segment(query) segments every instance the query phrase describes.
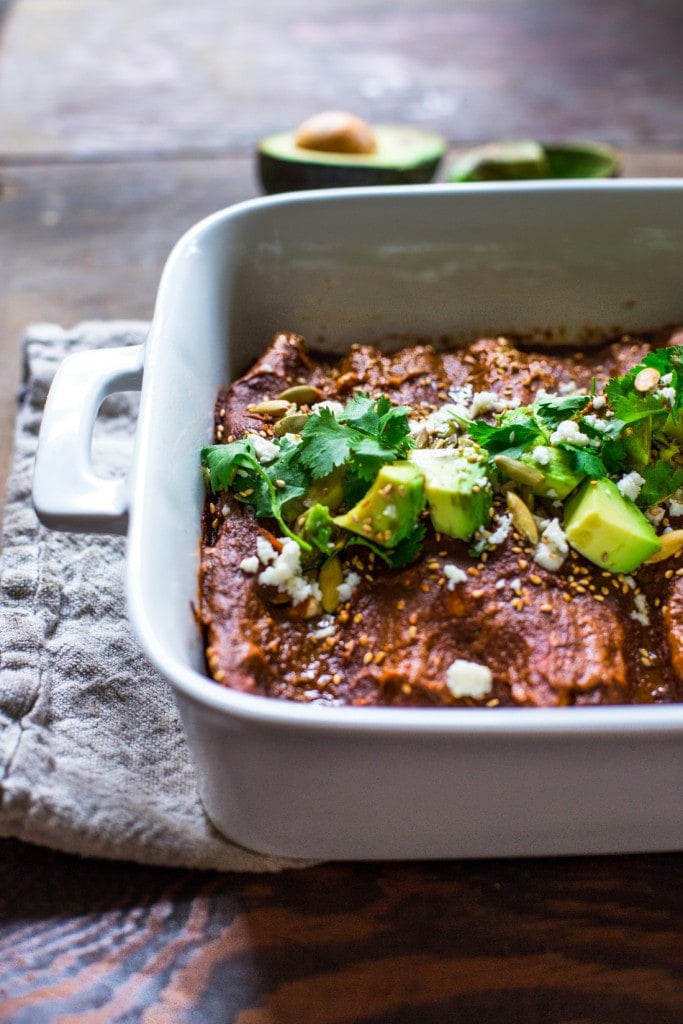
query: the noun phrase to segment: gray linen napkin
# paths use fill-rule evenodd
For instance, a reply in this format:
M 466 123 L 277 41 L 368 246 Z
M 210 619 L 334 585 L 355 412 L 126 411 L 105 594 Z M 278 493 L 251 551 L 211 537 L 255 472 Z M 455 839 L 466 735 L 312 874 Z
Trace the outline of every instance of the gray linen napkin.
M 68 331 L 49 323 L 30 327 L 24 341 L 24 386 L 20 394 L 13 465 L 9 479 L 0 580 L 0 833 L 67 852 L 158 865 L 241 871 L 273 871 L 302 864 L 248 852 L 222 838 L 204 815 L 197 793 L 194 772 L 170 688 L 148 664 L 128 626 L 123 593 L 124 539 L 55 533 L 40 527 L 31 505 L 31 487 L 37 436 L 46 395 L 59 362 L 72 350 L 140 344 L 146 338 L 147 323 L 123 322 L 83 323 Z M 108 399 L 102 409 L 94 446 L 96 460 L 111 473 L 127 466 L 135 425 L 136 397 L 121 395 Z

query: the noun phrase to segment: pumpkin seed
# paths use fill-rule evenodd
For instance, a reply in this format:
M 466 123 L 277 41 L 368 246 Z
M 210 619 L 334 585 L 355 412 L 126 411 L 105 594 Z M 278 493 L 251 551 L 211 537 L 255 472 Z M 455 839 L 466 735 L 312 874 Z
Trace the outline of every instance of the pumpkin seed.
M 534 544 L 538 543 L 539 536 L 537 524 L 529 508 L 514 491 L 507 491 L 506 496 L 507 506 L 510 511 L 513 525 L 518 532 L 529 541 Z
M 637 391 L 643 393 L 651 391 L 658 385 L 661 376 L 659 371 L 653 367 L 646 367 L 637 374 L 634 381 L 634 386 Z
M 287 401 L 279 399 L 273 399 L 271 400 L 266 400 L 256 405 L 249 407 L 251 411 L 261 415 L 267 415 L 275 417 L 281 417 L 290 409 L 291 403 Z
M 545 478 L 542 472 L 534 467 L 503 454 L 495 456 L 493 461 L 505 476 L 519 483 L 526 484 L 532 487 L 538 486 L 544 482 Z
M 312 404 L 321 400 L 322 394 L 318 389 L 311 385 L 303 384 L 305 385 L 297 385 L 287 388 L 278 395 L 277 398 L 294 404 L 299 407 L 303 405 Z
M 281 437 L 288 433 L 295 434 L 300 433 L 310 414 L 300 413 L 292 413 L 277 420 L 273 427 L 273 432 L 276 436 Z
M 338 557 L 334 556 L 325 563 L 322 567 L 319 574 L 319 584 L 322 596 L 322 605 L 325 612 L 332 613 L 337 609 L 340 603 L 338 588 L 343 581 L 343 571 Z
M 683 547 L 683 530 L 673 530 L 658 537 L 661 543 L 661 549 L 647 559 L 645 564 L 653 564 L 667 559 L 677 554 Z

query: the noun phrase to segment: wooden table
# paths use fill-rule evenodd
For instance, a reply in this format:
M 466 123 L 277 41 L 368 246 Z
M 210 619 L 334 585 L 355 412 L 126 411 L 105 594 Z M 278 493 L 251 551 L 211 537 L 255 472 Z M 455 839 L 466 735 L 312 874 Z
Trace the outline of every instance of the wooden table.
M 623 149 L 625 175 L 683 175 L 683 9 L 677 0 L 567 0 L 558 6 L 539 0 L 494 0 L 393 4 L 386 0 L 332 0 L 319 8 L 299 0 L 277 2 L 141 0 L 134 4 L 18 0 L 4 12 L 0 57 L 0 328 L 0 479 L 9 463 L 21 331 L 29 322 L 51 320 L 67 325 L 92 318 L 150 318 L 162 263 L 175 239 L 200 216 L 256 193 L 251 146 L 265 131 L 295 123 L 318 107 L 346 106 L 375 121 L 409 119 L 444 132 L 456 150 L 491 137 L 597 137 Z M 77 859 L 8 839 L 0 844 L 0 1022 L 82 1024 L 214 1022 L 320 1024 L 355 1021 L 406 1024 L 459 1021 L 673 1024 L 683 1018 L 680 855 L 471 862 L 335 864 L 274 875 L 219 875 Z

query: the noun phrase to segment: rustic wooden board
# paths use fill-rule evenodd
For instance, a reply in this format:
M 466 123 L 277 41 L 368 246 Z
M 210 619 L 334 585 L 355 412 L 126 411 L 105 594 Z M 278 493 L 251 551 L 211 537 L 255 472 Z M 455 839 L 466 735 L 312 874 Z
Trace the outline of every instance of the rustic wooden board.
M 683 176 L 683 62 L 683 5 L 677 0 L 568 0 L 560 5 L 538 0 L 332 0 L 316 7 L 306 0 L 195 0 L 140 0 L 131 4 L 100 0 L 0 0 L 0 254 L 0 483 L 9 461 L 21 333 L 30 321 L 150 317 L 162 265 L 176 239 L 201 216 L 258 193 L 251 153 L 255 139 L 325 106 L 347 106 L 373 121 L 406 120 L 441 130 L 456 148 L 496 137 L 531 135 L 545 139 L 582 135 L 623 147 L 625 175 Z M 0 1024 L 226 1024 L 416 1024 L 496 1020 L 496 1024 L 675 1024 L 683 1018 L 680 855 L 526 861 L 329 865 L 271 876 L 215 875 L 78 859 L 8 840 L 0 841 Z
M 304 1024 L 398 1024 L 493 1021 L 497 1023 L 672 1024 L 683 1018 L 680 858 L 672 856 L 424 864 L 332 865 L 268 876 L 201 874 L 83 861 L 5 841 L 0 882 L 0 1023 L 120 1024 L 138 1020 L 151 1024 Z
M 683 6 L 675 0 L 574 0 L 560 4 L 539 0 L 418 0 L 397 4 L 382 0 L 330 0 L 314 6 L 307 0 L 266 0 L 256 6 L 248 0 L 200 0 L 138 0 L 134 2 L 20 0 L 9 17 L 0 76 L 0 153 L 31 156 L 130 153 L 221 153 L 247 150 L 266 131 L 292 126 L 316 109 L 342 106 L 376 122 L 398 120 L 427 125 L 443 132 L 453 144 L 465 145 L 495 137 L 524 136 L 547 138 L 583 135 L 622 145 L 677 145 L 683 94 L 678 68 L 683 37 Z

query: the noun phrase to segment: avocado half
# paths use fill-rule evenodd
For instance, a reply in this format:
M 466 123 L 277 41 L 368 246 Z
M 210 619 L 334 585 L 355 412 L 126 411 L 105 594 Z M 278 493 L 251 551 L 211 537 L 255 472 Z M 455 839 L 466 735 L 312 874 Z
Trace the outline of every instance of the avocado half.
M 462 182 L 545 179 L 600 178 L 617 176 L 621 170 L 618 152 L 605 144 L 586 141 L 569 141 L 565 143 L 547 144 L 529 140 L 505 140 L 476 147 L 462 154 L 449 169 L 447 176 L 448 182 Z
M 427 183 L 432 180 L 447 149 L 447 141 L 437 134 L 412 126 L 380 125 L 372 127 L 377 149 L 371 153 L 341 153 L 303 148 L 295 143 L 295 131 L 281 132 L 267 136 L 259 143 L 257 154 L 259 175 L 264 191 L 269 194 L 288 191 L 358 186 L 403 185 Z

